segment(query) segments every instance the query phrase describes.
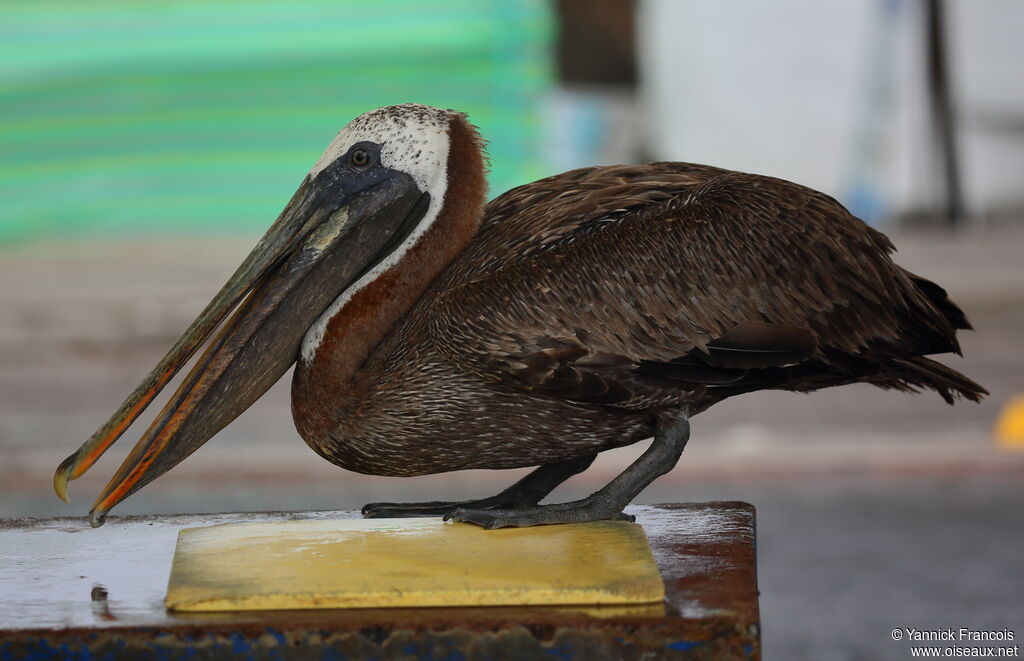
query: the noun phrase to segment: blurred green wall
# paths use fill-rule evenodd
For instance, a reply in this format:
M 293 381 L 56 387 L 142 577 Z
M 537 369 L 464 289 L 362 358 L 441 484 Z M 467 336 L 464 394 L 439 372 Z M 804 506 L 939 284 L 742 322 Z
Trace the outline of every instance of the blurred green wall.
M 538 101 L 549 83 L 551 21 L 545 0 L 423 0 L 288 2 L 278 0 L 187 2 L 44 2 L 0 3 L 0 241 L 71 236 L 259 231 L 268 226 L 330 139 L 349 119 L 371 108 L 410 100 L 467 111 L 489 142 L 492 195 L 540 176 Z

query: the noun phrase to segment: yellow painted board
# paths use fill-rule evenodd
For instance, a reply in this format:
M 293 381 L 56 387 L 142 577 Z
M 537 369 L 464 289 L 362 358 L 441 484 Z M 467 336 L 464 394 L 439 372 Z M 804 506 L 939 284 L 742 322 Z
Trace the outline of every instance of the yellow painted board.
M 612 605 L 654 603 L 664 600 L 664 587 L 642 528 L 636 524 L 611 521 L 486 531 L 471 524 L 446 523 L 436 519 L 338 519 L 232 524 L 183 529 L 179 534 L 165 605 L 175 611 L 220 611 L 282 609 L 540 605 Z

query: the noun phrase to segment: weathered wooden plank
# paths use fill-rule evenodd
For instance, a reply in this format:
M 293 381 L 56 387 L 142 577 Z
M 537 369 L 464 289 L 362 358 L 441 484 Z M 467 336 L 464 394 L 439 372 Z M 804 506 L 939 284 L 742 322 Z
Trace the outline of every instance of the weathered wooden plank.
M 568 607 L 408 608 L 216 613 L 171 613 L 162 606 L 177 532 L 184 527 L 248 521 L 322 520 L 356 516 L 352 513 L 326 512 L 154 517 L 113 517 L 103 529 L 91 530 L 82 519 L 0 520 L 0 659 L 87 658 L 132 659 L 225 658 L 544 659 L 755 659 L 760 657 L 753 507 L 742 503 L 706 503 L 630 507 L 645 531 L 665 585 L 665 604 L 636 610 L 614 606 L 583 608 Z

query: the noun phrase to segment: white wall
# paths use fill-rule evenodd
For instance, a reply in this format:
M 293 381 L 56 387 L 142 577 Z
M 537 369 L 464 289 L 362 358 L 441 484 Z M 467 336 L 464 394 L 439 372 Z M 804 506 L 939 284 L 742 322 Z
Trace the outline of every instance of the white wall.
M 959 93 L 959 106 L 966 185 L 971 198 L 982 212 L 1013 206 L 1024 207 L 1024 3 L 1017 0 L 960 0 L 950 4 L 951 50 L 959 56 L 953 62 L 953 72 Z
M 914 0 L 731 0 L 727 2 L 700 2 L 696 0 L 643 0 L 638 21 L 646 145 L 655 158 L 701 162 L 787 178 L 833 194 L 860 214 L 879 223 L 898 213 L 936 208 L 940 189 L 930 147 L 926 109 L 922 4 Z M 968 210 L 976 215 L 1024 202 L 1024 130 L 1024 83 L 1021 72 L 1024 62 L 1024 2 L 960 0 L 949 4 L 950 47 L 961 129 L 961 146 Z M 1001 133 L 977 119 L 991 114 L 1003 118 Z

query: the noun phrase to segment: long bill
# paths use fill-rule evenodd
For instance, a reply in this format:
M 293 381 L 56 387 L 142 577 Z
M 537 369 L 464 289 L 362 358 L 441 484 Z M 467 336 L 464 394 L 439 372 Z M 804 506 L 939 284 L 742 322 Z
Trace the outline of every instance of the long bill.
M 187 457 L 264 394 L 295 363 L 304 333 L 345 288 L 389 252 L 416 225 L 428 202 L 409 176 L 389 170 L 386 176 L 354 186 L 329 168 L 313 179 L 307 177 L 269 230 L 219 292 L 163 358 L 106 423 L 73 454 L 61 463 L 54 476 L 54 490 L 67 503 L 67 482 L 81 476 L 111 446 L 203 344 L 207 342 L 233 309 L 238 308 L 212 340 L 172 397 L 134 447 L 96 501 L 90 513 L 90 523 L 97 528 L 113 506 Z

